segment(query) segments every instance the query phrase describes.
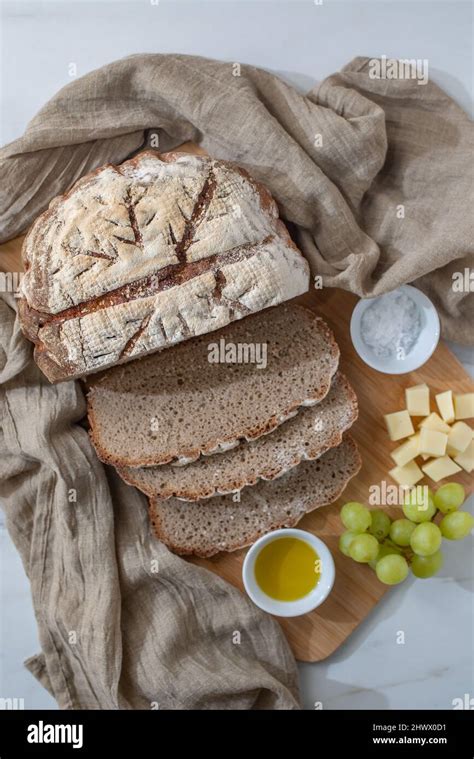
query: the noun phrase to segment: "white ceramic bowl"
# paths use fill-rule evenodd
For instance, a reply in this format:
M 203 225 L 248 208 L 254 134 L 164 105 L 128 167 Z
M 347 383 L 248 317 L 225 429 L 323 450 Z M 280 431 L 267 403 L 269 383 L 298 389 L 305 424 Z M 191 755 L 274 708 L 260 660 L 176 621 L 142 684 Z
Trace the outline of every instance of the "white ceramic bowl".
M 331 553 L 327 547 L 318 537 L 306 531 L 287 528 L 274 531 L 263 536 L 254 543 L 248 551 L 243 564 L 243 581 L 246 592 L 254 603 L 266 612 L 282 617 L 290 617 L 302 615 L 311 611 L 323 603 L 329 594 L 333 586 L 335 578 L 335 567 Z M 313 590 L 305 596 L 294 601 L 279 601 L 272 598 L 262 591 L 256 581 L 254 568 L 256 559 L 263 547 L 269 543 L 282 537 L 299 539 L 308 543 L 317 553 L 321 561 L 321 571 L 319 581 Z
M 418 289 L 409 285 L 404 285 L 392 292 L 405 292 L 419 307 L 422 321 L 420 334 L 415 344 L 404 359 L 394 357 L 388 358 L 378 357 L 365 343 L 362 338 L 360 329 L 363 312 L 378 298 L 361 299 L 354 308 L 351 319 L 350 330 L 352 342 L 357 353 L 367 365 L 380 372 L 388 374 L 404 374 L 415 370 L 422 366 L 432 355 L 439 341 L 440 333 L 440 324 L 438 315 L 435 307 L 428 297 Z

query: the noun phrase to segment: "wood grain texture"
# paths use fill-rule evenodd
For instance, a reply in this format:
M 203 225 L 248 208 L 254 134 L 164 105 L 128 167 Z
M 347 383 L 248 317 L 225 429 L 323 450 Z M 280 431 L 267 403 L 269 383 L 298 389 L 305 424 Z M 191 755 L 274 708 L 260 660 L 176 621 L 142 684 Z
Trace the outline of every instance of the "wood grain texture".
M 24 235 L 0 245 L 0 271 L 5 272 L 22 272 L 23 268 L 21 258 L 21 247 L 24 239 Z
M 426 382 L 433 391 L 431 395 L 433 408 L 434 394 L 450 387 L 456 392 L 472 391 L 472 383 L 462 366 L 444 344 L 440 344 L 431 359 L 419 370 L 404 375 L 390 376 L 379 373 L 364 364 L 353 349 L 349 333 L 350 316 L 358 298 L 344 291 L 332 289 L 310 293 L 298 299 L 326 319 L 333 330 L 341 350 L 340 367 L 355 389 L 359 402 L 359 418 L 351 432 L 359 446 L 363 462 L 361 471 L 348 485 L 342 496 L 333 504 L 307 515 L 297 526 L 321 537 L 332 551 L 336 566 L 336 581 L 332 593 L 323 605 L 308 615 L 289 619 L 279 619 L 297 659 L 301 661 L 318 661 L 326 658 L 337 649 L 389 590 L 378 581 L 374 573 L 368 566 L 357 564 L 341 554 L 338 549 L 339 536 L 344 530 L 339 517 L 340 508 L 347 500 L 357 500 L 368 504 L 369 488 L 385 480 L 391 485 L 395 484 L 386 473 L 394 465 L 389 453 L 400 443 L 390 443 L 382 415 L 404 408 L 405 403 L 404 394 L 405 387 Z M 191 559 L 195 563 L 212 570 L 242 590 L 241 568 L 246 549 L 232 554 L 221 554 L 210 559 Z M 461 482 L 468 492 L 472 492 L 472 477 L 463 472 L 450 479 Z M 393 516 L 401 516 L 401 509 L 392 508 L 387 511 Z M 420 484 L 434 485 L 426 477 Z
M 380 584 L 369 567 L 356 564 L 339 553 L 337 546 L 339 536 L 343 530 L 339 517 L 340 507 L 348 500 L 368 501 L 370 487 L 386 479 L 389 484 L 394 484 L 386 474 L 393 465 L 389 452 L 399 444 L 389 442 L 383 419 L 384 414 L 404 408 L 404 387 L 425 382 L 432 388 L 432 403 L 435 394 L 450 387 L 456 392 L 468 392 L 472 390 L 472 383 L 462 366 L 444 344 L 440 344 L 430 360 L 418 370 L 405 375 L 389 376 L 377 372 L 364 364 L 352 347 L 349 332 L 350 316 L 358 298 L 344 291 L 332 289 L 311 292 L 297 300 L 326 319 L 333 330 L 341 350 L 341 367 L 356 391 L 359 402 L 359 419 L 351 431 L 359 446 L 363 461 L 362 469 L 355 479 L 351 481 L 340 499 L 334 504 L 309 514 L 298 525 L 320 536 L 332 551 L 336 566 L 336 581 L 333 591 L 325 603 L 312 613 L 298 618 L 279 620 L 297 659 L 301 661 L 316 661 L 324 659 L 336 650 L 388 591 L 387 587 Z M 221 554 L 210 559 L 189 559 L 194 563 L 207 568 L 242 589 L 241 568 L 245 550 L 229 554 Z M 21 271 L 20 253 L 22 237 L 0 246 L 0 271 Z M 461 482 L 468 492 L 472 492 L 472 477 L 463 472 L 451 479 Z M 180 148 L 198 152 L 195 147 L 186 145 Z M 433 484 L 426 478 L 421 484 Z

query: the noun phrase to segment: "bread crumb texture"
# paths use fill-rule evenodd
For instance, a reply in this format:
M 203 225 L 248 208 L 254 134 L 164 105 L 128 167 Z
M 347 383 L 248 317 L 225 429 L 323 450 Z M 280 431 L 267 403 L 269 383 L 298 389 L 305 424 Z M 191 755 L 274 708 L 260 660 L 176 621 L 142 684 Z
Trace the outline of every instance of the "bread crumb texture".
M 239 446 L 219 455 L 202 456 L 196 461 L 185 466 L 167 465 L 141 468 L 127 467 L 118 470 L 125 481 L 141 490 L 150 497 L 168 498 L 173 497 L 183 500 L 194 501 L 241 490 L 245 486 L 254 485 L 259 480 L 270 480 L 278 478 L 302 461 L 317 459 L 331 448 L 341 443 L 343 433 L 352 426 L 357 417 L 357 402 L 355 394 L 345 377 L 340 372 L 335 376 L 328 395 L 318 404 L 305 408 L 270 434 L 249 442 L 244 442 Z
M 189 463 L 206 454 L 229 450 L 243 440 L 254 440 L 270 432 L 297 413 L 302 406 L 319 403 L 327 394 L 338 365 L 339 350 L 329 327 L 310 310 L 295 304 L 284 304 L 278 308 L 265 311 L 228 325 L 213 335 L 200 336 L 168 350 L 110 370 L 93 380 L 88 396 L 88 409 L 92 441 L 101 460 L 115 465 L 139 467 L 165 464 L 170 462 Z M 266 346 L 266 364 L 209 362 L 209 348 L 223 340 L 226 345 Z
M 279 479 L 271 482 L 259 482 L 256 486 L 242 489 L 238 503 L 229 495 L 215 497 L 202 502 L 188 503 L 174 499 L 164 500 L 152 499 L 150 503 L 150 517 L 156 536 L 177 554 L 193 554 L 204 557 L 211 556 L 222 551 L 233 551 L 251 544 L 257 539 L 271 530 L 295 526 L 305 514 L 317 508 L 331 503 L 341 495 L 349 480 L 357 474 L 362 463 L 356 444 L 350 436 L 346 435 L 342 443 L 315 461 L 303 462 Z

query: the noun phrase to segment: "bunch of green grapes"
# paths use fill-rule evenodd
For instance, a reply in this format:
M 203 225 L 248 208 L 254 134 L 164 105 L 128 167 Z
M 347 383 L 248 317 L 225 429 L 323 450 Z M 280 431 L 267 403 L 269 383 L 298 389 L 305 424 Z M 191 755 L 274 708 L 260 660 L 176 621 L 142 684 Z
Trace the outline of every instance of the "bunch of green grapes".
M 434 575 L 442 568 L 443 556 L 440 549 L 443 537 L 449 540 L 461 540 L 469 534 L 474 525 L 474 518 L 470 513 L 458 510 L 465 500 L 465 490 L 459 483 L 446 483 L 435 492 L 416 489 L 407 494 L 402 510 L 405 517 L 393 521 L 382 509 L 370 510 L 360 502 L 348 502 L 341 508 L 341 519 L 346 530 L 341 536 L 339 546 L 342 553 L 360 563 L 367 563 L 374 569 L 379 580 L 385 584 L 394 585 L 404 581 L 411 570 L 414 576 L 424 579 Z M 439 511 L 443 516 L 437 524 L 433 521 Z

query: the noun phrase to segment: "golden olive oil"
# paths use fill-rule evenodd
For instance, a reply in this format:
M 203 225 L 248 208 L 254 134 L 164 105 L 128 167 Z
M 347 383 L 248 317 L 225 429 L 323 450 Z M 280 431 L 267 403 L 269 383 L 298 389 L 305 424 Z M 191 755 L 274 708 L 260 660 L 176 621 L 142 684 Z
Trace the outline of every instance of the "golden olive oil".
M 279 601 L 295 601 L 305 596 L 313 590 L 320 578 L 320 559 L 313 547 L 306 542 L 297 538 L 289 537 L 282 537 L 267 543 L 257 556 L 254 567 L 255 579 L 262 591 L 272 598 Z

